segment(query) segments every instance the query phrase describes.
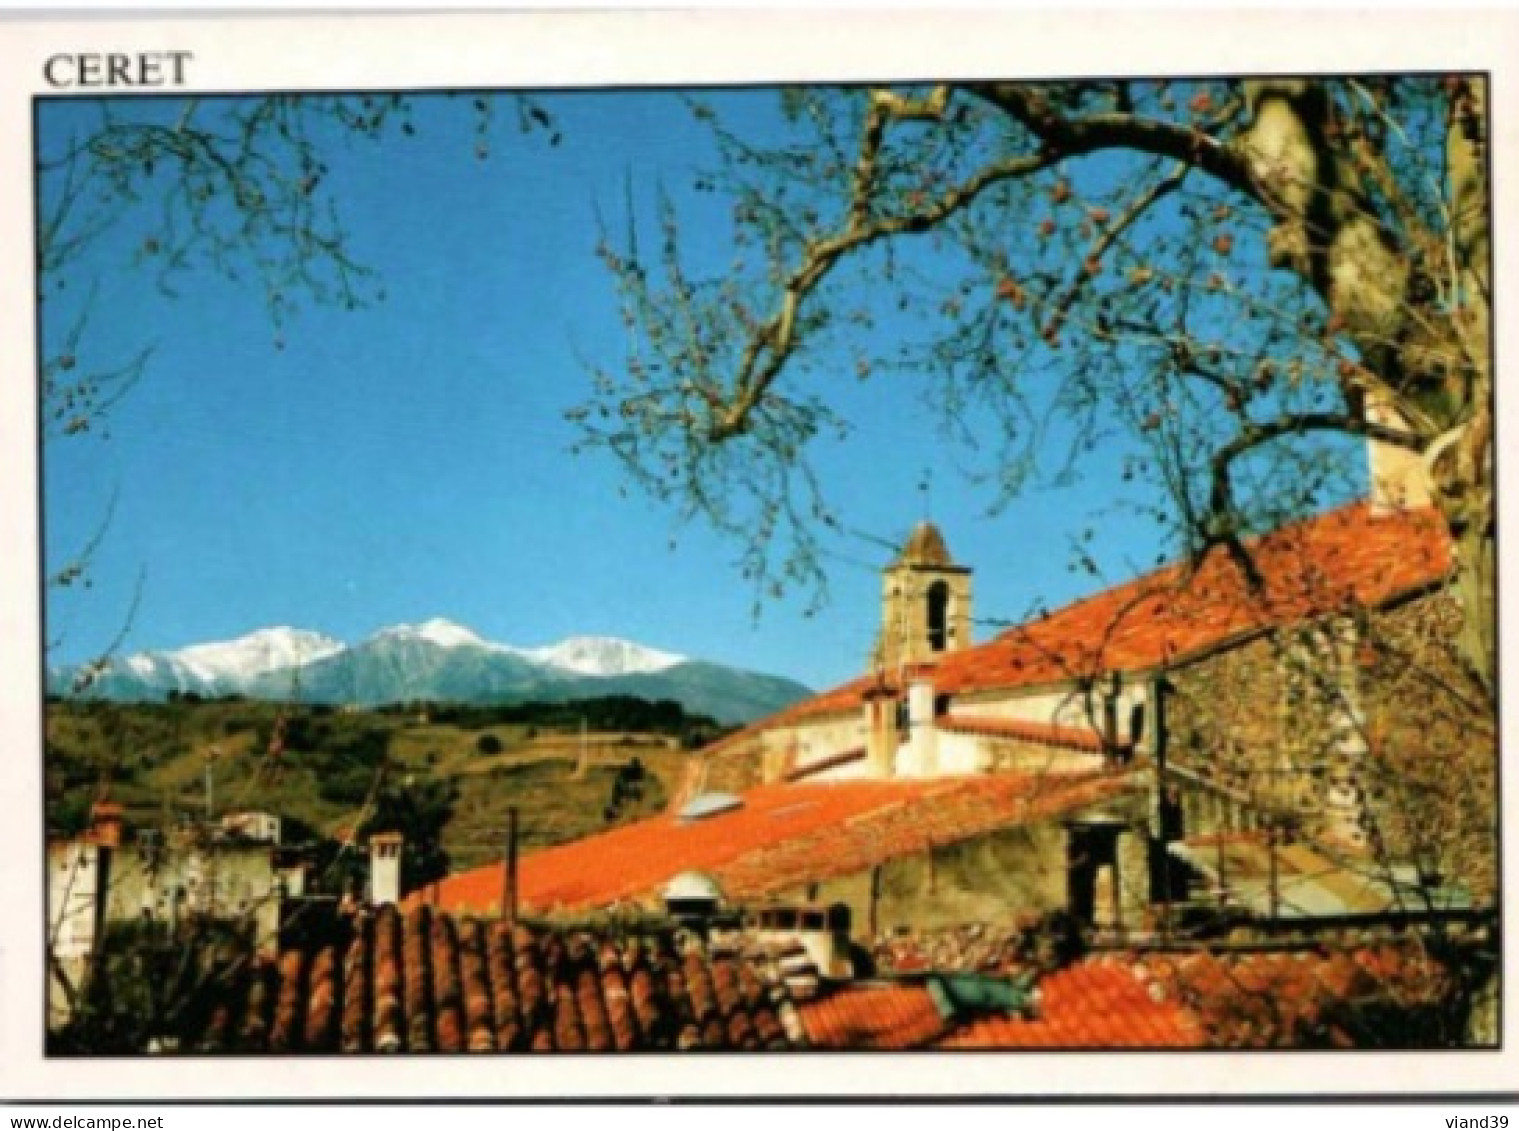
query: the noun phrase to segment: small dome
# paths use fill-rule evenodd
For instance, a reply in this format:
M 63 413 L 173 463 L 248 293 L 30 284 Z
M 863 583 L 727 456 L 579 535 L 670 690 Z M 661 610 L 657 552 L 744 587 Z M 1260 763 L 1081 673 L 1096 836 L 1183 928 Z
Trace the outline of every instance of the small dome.
M 904 546 L 898 558 L 898 564 L 941 567 L 954 565 L 940 530 L 933 523 L 925 520 L 915 527 Z
M 682 821 L 690 821 L 714 816 L 743 807 L 742 798 L 729 793 L 711 792 L 699 795 L 687 803 L 678 813 L 678 818 Z
M 667 902 L 704 901 L 715 903 L 721 903 L 723 899 L 723 892 L 715 880 L 705 873 L 693 870 L 679 873 L 668 882 L 663 892 L 663 897 Z

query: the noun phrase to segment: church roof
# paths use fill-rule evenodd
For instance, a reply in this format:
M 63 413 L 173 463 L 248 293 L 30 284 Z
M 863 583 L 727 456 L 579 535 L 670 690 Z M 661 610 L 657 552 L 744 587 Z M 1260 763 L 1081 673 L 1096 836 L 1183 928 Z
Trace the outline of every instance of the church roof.
M 936 525 L 926 520 L 916 526 L 905 543 L 894 564 L 900 566 L 950 567 L 954 564 L 942 534 Z
M 932 667 L 935 690 L 948 694 L 992 692 L 1061 684 L 1115 671 L 1146 672 L 1194 659 L 1276 627 L 1355 607 L 1377 607 L 1430 587 L 1449 575 L 1454 560 L 1444 524 L 1434 510 L 1377 512 L 1363 501 L 1291 524 L 1245 543 L 1251 559 L 1265 586 L 1253 592 L 1235 560 L 1217 548 L 1198 565 L 1178 562 L 1025 622 L 982 644 L 943 654 Z M 741 747 L 747 739 L 773 728 L 858 709 L 866 693 L 880 685 L 876 676 L 865 675 L 793 705 L 709 747 L 708 754 Z

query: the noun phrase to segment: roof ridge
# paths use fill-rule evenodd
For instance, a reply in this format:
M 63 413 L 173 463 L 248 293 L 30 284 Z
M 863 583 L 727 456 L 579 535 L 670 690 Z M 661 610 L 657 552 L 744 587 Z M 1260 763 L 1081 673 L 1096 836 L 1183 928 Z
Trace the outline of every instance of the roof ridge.
M 985 643 L 990 644 L 1035 624 L 1072 611 L 1090 603 L 1111 598 L 1128 589 L 1137 589 L 1141 584 L 1178 571 L 1185 573 L 1189 564 L 1185 554 L 1166 561 L 1145 572 L 1074 599 L 1016 625 L 1011 625 Z M 1292 537 L 1328 521 L 1350 516 L 1359 511 L 1369 510 L 1369 503 L 1362 498 L 1313 515 L 1302 516 L 1270 530 L 1241 539 L 1240 544 L 1248 551 L 1276 541 L 1290 541 Z M 1393 512 L 1385 516 L 1367 515 L 1368 519 L 1390 518 L 1414 515 L 1433 508 Z M 1204 550 L 1204 557 L 1218 549 L 1217 543 Z

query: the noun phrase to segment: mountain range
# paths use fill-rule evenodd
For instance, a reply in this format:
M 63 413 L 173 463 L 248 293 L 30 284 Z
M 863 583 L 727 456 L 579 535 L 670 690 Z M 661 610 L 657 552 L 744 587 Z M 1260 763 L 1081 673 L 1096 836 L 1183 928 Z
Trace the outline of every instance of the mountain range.
M 465 627 L 440 618 L 420 624 L 389 627 L 352 646 L 313 631 L 284 627 L 264 628 L 232 641 L 198 644 L 174 650 L 142 652 L 111 661 L 91 680 L 80 665 L 49 668 L 48 692 L 132 701 L 162 700 L 171 692 L 216 696 L 238 694 L 260 699 L 371 705 L 412 700 L 471 702 L 557 701 L 617 694 L 678 701 L 688 712 L 707 715 L 725 723 L 743 723 L 777 711 L 810 693 L 796 681 L 697 660 L 611 637 L 577 636 L 546 647 L 526 648 L 487 641 Z

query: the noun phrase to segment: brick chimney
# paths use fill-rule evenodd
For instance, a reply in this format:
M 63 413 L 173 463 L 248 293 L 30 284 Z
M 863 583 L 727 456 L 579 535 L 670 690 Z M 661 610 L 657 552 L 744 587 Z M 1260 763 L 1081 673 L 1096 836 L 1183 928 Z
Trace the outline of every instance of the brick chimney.
M 91 809 L 91 838 L 95 844 L 111 850 L 121 847 L 123 831 L 123 808 L 119 803 L 108 801 L 101 801 L 94 804 Z
M 377 907 L 388 903 L 399 905 L 401 897 L 401 858 L 404 839 L 400 832 L 386 832 L 372 835 L 369 839 L 370 857 L 370 902 Z

